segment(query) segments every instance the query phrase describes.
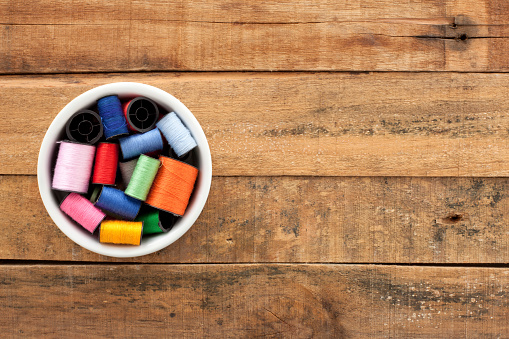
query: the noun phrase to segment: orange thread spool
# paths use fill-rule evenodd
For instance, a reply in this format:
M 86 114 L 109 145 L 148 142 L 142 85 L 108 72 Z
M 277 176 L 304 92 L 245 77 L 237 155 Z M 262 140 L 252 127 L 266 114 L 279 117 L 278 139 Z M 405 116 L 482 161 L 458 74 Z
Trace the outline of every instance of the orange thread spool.
M 124 244 L 133 245 L 140 245 L 143 229 L 143 222 L 133 222 L 117 220 L 106 220 L 101 223 L 99 235 L 100 241 L 102 243 Z
M 161 166 L 154 180 L 146 201 L 147 204 L 159 209 L 170 212 L 181 217 L 185 213 L 198 173 L 198 169 L 185 163 L 166 157 L 162 156 L 158 159 L 161 161 Z

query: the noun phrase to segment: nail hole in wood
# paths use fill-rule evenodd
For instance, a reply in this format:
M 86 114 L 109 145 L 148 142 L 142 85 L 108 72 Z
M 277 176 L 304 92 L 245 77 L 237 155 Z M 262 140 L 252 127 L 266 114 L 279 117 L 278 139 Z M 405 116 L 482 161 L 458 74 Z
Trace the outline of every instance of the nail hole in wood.
M 461 214 L 454 213 L 442 219 L 444 223 L 449 224 L 454 224 L 459 222 L 463 220 L 463 215 Z

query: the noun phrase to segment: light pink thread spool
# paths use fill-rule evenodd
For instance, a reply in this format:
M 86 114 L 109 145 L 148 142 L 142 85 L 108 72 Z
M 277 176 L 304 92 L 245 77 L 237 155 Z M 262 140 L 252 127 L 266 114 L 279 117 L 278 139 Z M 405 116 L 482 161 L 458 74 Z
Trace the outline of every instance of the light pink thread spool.
M 68 215 L 79 224 L 92 234 L 105 217 L 105 215 L 102 211 L 97 208 L 88 200 L 82 196 L 76 193 L 70 193 L 63 201 L 60 206 L 61 210 Z
M 88 190 L 91 173 L 94 160 L 95 150 L 95 146 L 63 141 L 60 145 L 52 183 L 52 188 L 58 190 L 81 193 L 86 193 Z

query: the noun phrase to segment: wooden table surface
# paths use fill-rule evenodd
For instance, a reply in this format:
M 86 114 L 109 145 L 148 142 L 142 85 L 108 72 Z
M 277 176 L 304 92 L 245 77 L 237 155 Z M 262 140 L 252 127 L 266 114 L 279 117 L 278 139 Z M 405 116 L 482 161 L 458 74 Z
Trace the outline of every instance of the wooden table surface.
M 0 328 L 2 336 L 95 337 L 332 337 L 336 338 L 393 337 L 451 338 L 456 337 L 509 337 L 509 19 L 509 2 L 502 0 L 294 0 L 70 1 L 0 1 L 0 161 L 0 214 L 3 233 L 0 239 Z M 118 81 L 136 81 L 156 86 L 178 97 L 198 118 L 210 143 L 214 174 L 210 195 L 202 215 L 188 233 L 171 246 L 151 255 L 124 260 L 101 256 L 79 247 L 64 235 L 50 219 L 39 196 L 36 175 L 37 156 L 42 138 L 55 115 L 74 97 L 95 86 Z

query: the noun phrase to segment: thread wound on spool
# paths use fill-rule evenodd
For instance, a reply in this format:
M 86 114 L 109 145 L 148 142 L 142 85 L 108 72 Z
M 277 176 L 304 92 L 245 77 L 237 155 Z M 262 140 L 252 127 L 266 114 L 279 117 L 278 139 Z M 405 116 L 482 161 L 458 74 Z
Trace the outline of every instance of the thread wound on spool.
M 103 187 L 96 202 L 95 201 L 95 206 L 108 213 L 114 216 L 129 220 L 134 220 L 136 217 L 141 207 L 142 202 L 134 198 L 128 196 L 123 192 L 117 189 L 107 186 L 103 186 Z
M 66 124 L 66 133 L 69 139 L 77 142 L 91 144 L 95 144 L 102 137 L 103 133 L 103 127 L 100 116 L 96 112 L 89 110 L 82 110 L 73 114 Z
M 184 215 L 186 209 L 199 171 L 194 167 L 174 159 L 161 156 L 160 159 L 162 165 L 159 170 L 152 185 L 152 187 L 146 200 L 147 204 L 152 206 L 175 214 L 179 216 Z
M 185 154 L 197 146 L 197 144 L 190 132 L 183 124 L 179 117 L 173 111 L 161 119 L 156 125 L 157 127 L 162 133 L 168 142 L 169 144 L 179 157 L 183 156 Z
M 158 129 L 154 129 L 145 133 L 133 135 L 119 139 L 121 151 L 124 159 L 127 160 L 135 157 L 139 155 L 163 149 L 163 144 L 162 137 Z
M 116 180 L 117 167 L 119 154 L 118 145 L 111 143 L 100 143 L 97 148 L 95 159 L 94 171 L 92 181 L 95 184 L 114 185 Z
M 97 103 L 98 110 L 104 127 L 104 132 L 106 139 L 110 139 L 116 137 L 128 134 L 128 129 L 126 120 L 123 112 L 121 103 L 119 99 L 116 95 L 104 97 L 98 100 Z
M 151 100 L 147 98 L 143 97 L 136 97 L 128 102 L 123 104 L 123 109 L 124 115 L 127 121 L 129 130 L 143 133 L 148 131 L 154 128 L 157 121 L 159 117 L 159 110 L 157 105 Z
M 139 215 L 135 220 L 136 221 L 143 222 L 144 226 L 143 227 L 143 235 L 152 234 L 162 233 L 163 231 L 159 226 L 159 220 L 160 222 L 159 215 L 160 211 L 158 210 L 153 210 Z
M 160 166 L 160 161 L 144 155 L 140 155 L 130 181 L 126 190 L 125 189 L 125 194 L 132 197 L 137 199 L 143 201 L 145 200 L 150 190 L 152 184 Z
M 135 168 L 138 160 L 138 158 L 125 162 L 120 162 L 119 165 L 123 183 L 127 187 L 130 181 Z
M 60 206 L 61 210 L 92 234 L 97 227 L 105 217 L 105 214 L 93 205 L 92 203 L 82 196 L 76 193 L 70 193 L 62 202 Z
M 63 140 L 60 144 L 52 182 L 52 189 L 80 193 L 86 193 L 88 190 L 89 184 L 94 158 L 95 150 L 95 146 L 88 145 L 64 141 Z
M 123 244 L 132 245 L 140 245 L 143 231 L 143 222 L 134 222 L 115 220 L 106 220 L 101 223 L 99 235 L 100 242 L 103 243 Z

